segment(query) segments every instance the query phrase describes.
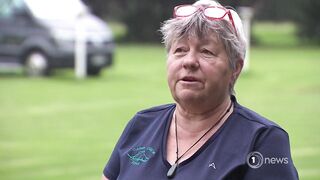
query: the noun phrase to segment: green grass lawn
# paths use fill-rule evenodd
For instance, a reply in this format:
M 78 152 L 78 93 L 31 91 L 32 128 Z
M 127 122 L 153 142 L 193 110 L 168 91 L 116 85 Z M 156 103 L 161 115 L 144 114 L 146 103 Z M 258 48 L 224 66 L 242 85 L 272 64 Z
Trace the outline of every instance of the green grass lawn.
M 91 78 L 81 81 L 75 79 L 72 71 L 62 71 L 50 78 L 30 79 L 17 74 L 0 74 L 0 179 L 31 179 L 96 179 L 100 176 L 102 169 L 110 154 L 117 139 L 128 120 L 140 109 L 165 103 L 172 102 L 166 83 L 165 70 L 165 52 L 162 47 L 154 45 L 122 45 L 117 48 L 116 64 L 112 69 L 105 71 L 101 78 Z M 290 134 L 293 157 L 302 179 L 320 179 L 320 141 L 319 131 L 320 123 L 318 119 L 320 113 L 318 105 L 320 101 L 320 48 L 306 48 L 298 47 L 282 49 L 253 48 L 251 52 L 251 68 L 249 72 L 242 74 L 236 86 L 237 96 L 240 103 L 253 109 L 284 127 Z
M 105 70 L 101 78 L 89 78 L 85 80 L 76 80 L 71 70 L 57 72 L 52 78 L 27 78 L 18 73 L 0 73 L 0 179 L 9 180 L 17 179 L 32 180 L 44 180 L 99 179 L 103 168 L 119 136 L 128 120 L 133 116 L 136 111 L 156 105 L 172 102 L 171 96 L 166 84 L 165 61 L 165 49 L 159 45 L 118 45 L 115 64 L 111 70 Z M 293 158 L 302 180 L 320 180 L 320 136 L 319 132 L 320 122 L 318 118 L 320 114 L 319 104 L 320 100 L 320 47 L 307 47 L 291 46 L 287 48 L 267 46 L 251 49 L 251 62 L 249 71 L 242 74 L 236 86 L 237 98 L 240 103 L 256 111 L 279 124 L 289 132 Z
M 297 36 L 293 36 L 297 33 L 297 28 L 295 24 L 288 22 L 282 23 L 266 22 L 260 23 L 262 22 L 254 22 L 252 30 L 253 30 L 253 36 L 255 36 L 258 44 L 261 44 L 265 46 L 275 46 L 273 45 L 280 46 L 295 46 L 299 44 L 299 40 Z

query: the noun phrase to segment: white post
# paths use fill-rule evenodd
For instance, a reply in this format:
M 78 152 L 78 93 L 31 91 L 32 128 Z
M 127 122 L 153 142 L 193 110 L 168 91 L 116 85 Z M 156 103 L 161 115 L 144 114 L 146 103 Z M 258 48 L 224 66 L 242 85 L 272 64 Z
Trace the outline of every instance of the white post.
M 87 73 L 86 68 L 87 70 L 87 57 L 86 38 L 86 30 L 84 24 L 82 20 L 82 15 L 79 15 L 76 21 L 75 34 L 75 72 L 76 76 L 78 79 L 82 79 L 86 77 Z
M 245 71 L 249 70 L 249 66 L 250 60 L 249 56 L 250 52 L 250 34 L 251 24 L 251 20 L 253 16 L 253 12 L 252 8 L 248 7 L 239 7 L 238 10 L 239 10 L 239 14 L 242 20 L 244 31 L 245 35 L 247 39 L 246 38 L 247 46 L 246 56 L 245 58 L 243 70 Z

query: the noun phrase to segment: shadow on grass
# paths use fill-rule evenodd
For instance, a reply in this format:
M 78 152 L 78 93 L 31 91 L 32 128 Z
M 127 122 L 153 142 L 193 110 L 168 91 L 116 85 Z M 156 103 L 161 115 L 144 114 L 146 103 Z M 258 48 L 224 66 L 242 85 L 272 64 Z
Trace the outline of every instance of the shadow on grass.
M 104 79 L 107 80 L 108 78 L 102 72 L 101 76 L 88 76 L 84 79 L 78 79 L 75 75 L 74 71 L 72 70 L 56 70 L 48 75 L 50 76 L 34 77 L 30 77 L 26 75 L 23 71 L 9 70 L 1 70 L 0 73 L 0 79 L 6 79 L 15 80 L 15 79 L 19 80 L 23 79 L 28 80 L 38 80 L 40 79 L 50 81 L 70 82 L 89 81 L 99 81 Z
M 24 71 L 19 70 L 0 70 L 0 79 L 5 78 L 18 78 L 20 79 L 26 76 L 25 75 L 23 72 Z

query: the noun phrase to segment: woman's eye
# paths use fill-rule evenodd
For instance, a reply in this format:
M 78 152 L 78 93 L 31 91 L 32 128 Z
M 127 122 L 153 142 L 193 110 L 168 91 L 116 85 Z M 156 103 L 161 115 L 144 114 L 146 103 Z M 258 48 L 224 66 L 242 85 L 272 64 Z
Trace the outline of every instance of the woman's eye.
M 176 54 L 177 53 L 181 53 L 185 52 L 185 49 L 181 48 L 176 48 L 174 52 Z
M 204 49 L 200 52 L 208 56 L 214 56 L 216 55 L 212 52 L 206 49 Z

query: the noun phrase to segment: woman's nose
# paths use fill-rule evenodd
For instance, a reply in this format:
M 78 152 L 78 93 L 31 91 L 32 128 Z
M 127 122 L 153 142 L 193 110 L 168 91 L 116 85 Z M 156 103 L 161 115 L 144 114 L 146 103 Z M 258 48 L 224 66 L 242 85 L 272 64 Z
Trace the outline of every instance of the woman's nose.
M 190 52 L 186 55 L 188 56 L 185 56 L 182 63 L 183 68 L 193 70 L 195 70 L 199 68 L 199 60 L 195 52 L 189 51 Z

